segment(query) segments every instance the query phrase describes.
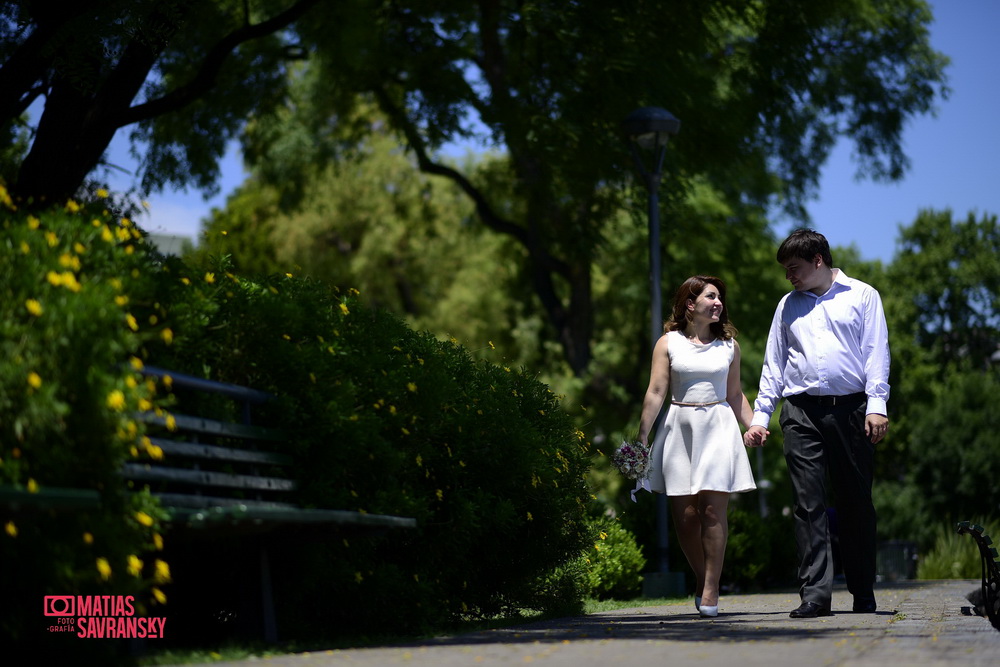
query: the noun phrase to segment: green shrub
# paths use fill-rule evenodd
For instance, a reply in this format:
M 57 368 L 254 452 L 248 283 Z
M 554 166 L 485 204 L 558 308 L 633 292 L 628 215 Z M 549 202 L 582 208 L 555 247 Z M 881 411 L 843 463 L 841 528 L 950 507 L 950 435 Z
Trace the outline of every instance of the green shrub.
M 611 598 L 622 599 L 630 599 L 641 595 L 642 574 L 646 563 L 633 535 L 616 520 L 603 518 L 594 524 L 599 536 L 583 557 L 585 563 L 589 597 L 601 600 Z
M 791 519 L 775 512 L 763 519 L 758 513 L 731 506 L 729 512 L 729 535 L 722 579 L 722 585 L 739 590 L 758 590 L 769 587 L 787 585 L 795 581 L 797 560 L 794 531 Z
M 554 585 L 550 574 L 577 556 L 589 540 L 585 506 L 590 497 L 583 480 L 589 461 L 586 442 L 550 390 L 527 372 L 474 360 L 462 346 L 411 330 L 395 316 L 365 307 L 354 294 L 342 295 L 319 283 L 282 276 L 250 280 L 230 276 L 219 266 L 226 288 L 218 293 L 218 308 L 201 332 L 202 369 L 215 378 L 268 390 L 281 397 L 266 418 L 296 434 L 285 446 L 299 463 L 300 502 L 309 505 L 416 517 L 420 530 L 383 540 L 356 538 L 304 541 L 274 555 L 285 616 L 306 633 L 371 632 L 382 626 L 387 609 L 391 609 L 395 630 L 418 629 L 430 624 L 564 605 L 552 595 L 580 596 L 566 580 Z M 328 607 L 331 592 L 337 591 L 336 608 L 318 618 L 311 611 Z
M 957 533 L 956 522 L 949 522 L 936 527 L 933 549 L 919 558 L 917 566 L 917 579 L 978 579 L 982 576 L 980 552 L 974 540 L 970 536 Z M 995 541 L 1000 540 L 1000 522 L 977 518 L 970 522 L 983 526 L 986 533 Z
M 138 231 L 128 220 L 116 219 L 100 205 L 82 208 L 74 202 L 37 216 L 17 209 L 0 186 L 0 389 L 0 485 L 23 492 L 43 494 L 53 486 L 97 490 L 100 508 L 75 511 L 29 510 L 0 505 L 0 548 L 2 604 L 0 632 L 9 639 L 28 641 L 42 637 L 50 646 L 70 637 L 41 636 L 48 624 L 41 613 L 43 595 L 136 594 L 141 613 L 157 601 L 150 597 L 152 584 L 166 582 L 168 570 L 162 562 L 157 570 L 157 548 L 161 543 L 156 504 L 145 494 L 127 495 L 117 474 L 125 458 L 141 456 L 142 428 L 132 417 L 136 410 L 156 409 L 156 388 L 137 374 L 143 341 L 160 333 L 152 330 L 144 316 L 140 285 L 155 267 Z

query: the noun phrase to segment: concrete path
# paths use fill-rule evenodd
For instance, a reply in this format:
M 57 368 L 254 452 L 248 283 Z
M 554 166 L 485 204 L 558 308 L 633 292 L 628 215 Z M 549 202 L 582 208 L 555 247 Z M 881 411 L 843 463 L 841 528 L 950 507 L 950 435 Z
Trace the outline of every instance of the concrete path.
M 800 603 L 796 592 L 722 596 L 718 618 L 701 620 L 690 601 L 683 604 L 634 608 L 387 647 L 334 650 L 261 658 L 226 664 L 239 666 L 324 667 L 346 666 L 475 667 L 483 665 L 535 665 L 539 667 L 602 667 L 613 665 L 743 666 L 748 665 L 845 665 L 871 667 L 887 665 L 1000 665 L 1000 633 L 985 619 L 972 615 L 965 595 L 979 585 L 979 581 L 936 581 L 884 584 L 876 589 L 879 611 L 875 614 L 851 614 L 852 597 L 844 590 L 835 590 L 832 617 L 792 620 L 787 613 Z

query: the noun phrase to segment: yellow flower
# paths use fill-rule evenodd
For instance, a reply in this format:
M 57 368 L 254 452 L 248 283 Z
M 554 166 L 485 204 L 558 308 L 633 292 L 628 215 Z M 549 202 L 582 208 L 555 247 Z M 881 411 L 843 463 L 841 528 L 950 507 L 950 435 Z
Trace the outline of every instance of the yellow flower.
M 96 566 L 99 573 L 102 579 L 106 581 L 110 578 L 112 571 L 109 563 L 107 559 L 103 557 L 99 557 L 96 561 Z
M 533 521 L 533 517 L 531 512 L 527 512 L 527 521 Z
M 5 525 L 5 532 L 11 537 L 17 537 L 18 532 L 15 523 L 12 521 L 8 521 Z
M 153 595 L 156 601 L 161 604 L 166 604 L 167 598 L 165 594 L 158 588 L 154 587 L 152 590 Z
M 136 520 L 141 524 L 148 527 L 153 525 L 154 519 L 146 513 L 141 511 L 136 511 L 135 516 Z
M 168 414 L 165 421 L 167 429 L 174 432 L 177 428 L 176 420 L 174 416 Z
M 66 206 L 66 210 L 72 213 L 76 213 L 80 210 L 80 206 L 73 200 L 68 200 Z
M 40 219 L 34 216 L 28 215 L 27 222 L 29 229 L 33 230 L 37 230 L 40 225 Z
M 417 386 L 415 383 L 411 382 L 407 384 L 407 387 L 408 391 L 412 392 L 416 392 L 417 390 Z
M 207 272 L 204 277 L 205 282 L 211 284 L 215 282 L 215 277 L 214 273 L 210 272 Z
M 43 313 L 43 309 L 40 302 L 34 299 L 29 299 L 24 303 L 29 313 L 35 316 L 39 316 Z
M 33 478 L 29 478 L 27 484 L 27 490 L 31 493 L 37 493 L 39 489 L 38 483 Z
M 127 558 L 127 571 L 133 576 L 139 578 L 141 574 L 143 563 L 141 559 L 134 555 L 129 555 Z
M 133 356 L 129 358 L 129 363 L 132 368 L 137 371 L 142 371 L 144 367 L 143 361 L 137 357 Z
M 360 583 L 362 582 L 364 578 L 361 572 L 357 571 L 355 574 L 355 579 L 356 583 Z
M 58 236 L 52 231 L 45 232 L 45 237 L 47 242 L 50 247 L 55 247 L 59 242 Z
M 155 569 L 154 578 L 157 583 L 169 583 L 171 580 L 171 576 L 169 566 L 165 561 L 157 559 L 155 562 Z
M 116 304 L 120 307 L 125 306 L 129 302 L 129 298 L 124 295 L 117 295 L 114 300 Z
M 129 328 L 133 331 L 138 331 L 138 324 L 136 318 L 131 314 L 126 314 L 126 322 Z
M 346 304 L 342 303 L 340 305 L 340 309 L 342 312 L 342 314 L 346 316 L 350 313 L 349 309 Z
M 34 372 L 30 372 L 27 377 L 27 381 L 30 386 L 35 389 L 39 389 L 42 384 L 42 379 L 38 374 Z
M 2 203 L 8 207 L 13 209 L 14 207 L 12 199 L 10 197 L 8 192 L 4 186 L 0 183 L 0 203 Z
M 106 242 L 114 242 L 114 235 L 107 226 L 104 226 L 101 233 L 102 240 Z
M 82 538 L 84 543 L 88 545 L 92 545 L 94 541 L 93 535 L 89 532 L 84 532 Z
M 163 537 L 158 533 L 154 533 L 153 538 L 154 546 L 157 550 L 162 551 L 164 546 Z
M 53 271 L 49 271 L 46 275 L 47 281 L 54 286 L 60 286 L 62 283 L 62 275 L 57 273 Z
M 108 407 L 116 411 L 120 411 L 124 410 L 126 403 L 124 395 L 121 390 L 115 389 L 109 393 L 106 402 Z
M 59 260 L 60 265 L 66 268 L 70 268 L 76 270 L 80 270 L 81 264 L 78 257 L 69 253 L 64 253 L 60 255 Z
M 20 248 L 22 254 L 28 254 L 30 251 L 30 247 L 25 241 L 21 241 Z
M 79 242 L 75 242 L 73 247 L 75 252 L 78 254 L 84 254 L 86 251 L 86 247 Z
M 183 277 L 179 280 L 181 280 L 182 284 L 186 285 L 190 285 L 190 281 L 188 278 L 184 277 Z
M 104 188 L 98 188 L 95 193 L 97 197 L 102 199 L 106 198 L 110 195 L 109 194 L 108 190 Z

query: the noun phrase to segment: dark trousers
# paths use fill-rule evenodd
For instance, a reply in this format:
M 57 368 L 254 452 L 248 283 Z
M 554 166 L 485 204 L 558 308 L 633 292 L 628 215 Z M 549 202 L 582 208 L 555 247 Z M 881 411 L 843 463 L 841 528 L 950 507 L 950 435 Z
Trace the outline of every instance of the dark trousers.
M 780 423 L 784 436 L 784 451 L 794 494 L 794 520 L 796 540 L 800 562 L 798 574 L 801 600 L 828 606 L 831 600 L 834 571 L 827 506 L 826 480 L 829 474 L 837 514 L 841 560 L 849 591 L 857 598 L 874 598 L 873 588 L 876 572 L 876 516 L 872 500 L 874 446 L 865 435 L 866 399 L 833 406 L 822 406 L 801 397 L 787 397 L 782 408 Z

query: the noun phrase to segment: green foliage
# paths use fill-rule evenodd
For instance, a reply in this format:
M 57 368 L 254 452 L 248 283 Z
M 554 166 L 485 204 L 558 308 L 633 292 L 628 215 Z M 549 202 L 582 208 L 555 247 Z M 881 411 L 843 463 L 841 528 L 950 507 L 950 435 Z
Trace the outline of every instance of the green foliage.
M 599 531 L 598 538 L 584 556 L 586 564 L 586 576 L 589 589 L 589 597 L 599 599 L 615 598 L 620 599 L 630 599 L 636 597 L 641 593 L 642 573 L 647 563 L 632 534 L 622 527 L 617 520 L 604 518 L 595 524 Z
M 934 535 L 933 548 L 919 559 L 917 569 L 917 579 L 980 579 L 982 575 L 982 564 L 980 552 L 976 543 L 970 536 L 958 534 L 954 522 L 944 523 L 938 522 L 934 527 Z M 996 541 L 1000 533 L 1000 522 L 981 518 L 969 519 L 971 523 L 983 526 L 984 532 Z
M 217 308 L 198 332 L 198 367 L 211 377 L 271 391 L 282 398 L 263 418 L 296 434 L 285 446 L 299 464 L 300 502 L 309 505 L 416 517 L 421 529 L 414 535 L 397 535 L 391 540 L 335 539 L 278 545 L 273 567 L 286 621 L 306 633 L 369 631 L 378 627 L 388 604 L 396 610 L 398 622 L 411 628 L 469 617 L 484 617 L 530 608 L 549 608 L 561 594 L 578 603 L 580 592 L 567 580 L 552 580 L 548 574 L 580 553 L 590 536 L 585 522 L 587 443 L 553 393 L 526 371 L 475 360 L 462 346 L 414 331 L 385 311 L 364 306 L 353 294 L 341 295 L 320 282 L 281 275 L 251 280 L 227 272 L 224 265 L 217 267 Z M 337 617 L 314 614 L 332 590 L 338 590 Z
M 732 586 L 739 590 L 759 590 L 769 587 L 784 586 L 794 582 L 797 564 L 794 530 L 791 518 L 780 513 L 772 513 L 763 519 L 757 513 L 731 507 L 729 513 L 729 535 L 723 572 L 723 586 Z
M 160 526 L 157 505 L 145 494 L 126 495 L 117 471 L 125 459 L 146 455 L 141 449 L 142 426 L 132 417 L 136 411 L 155 409 L 156 388 L 135 372 L 144 343 L 158 335 L 158 328 L 147 325 L 151 305 L 142 286 L 157 268 L 132 222 L 112 216 L 100 205 L 82 209 L 74 202 L 36 217 L 14 209 L 0 185 L 0 429 L 0 485 L 43 497 L 53 488 L 91 489 L 99 493 L 100 508 L 65 511 L 17 511 L 8 506 L 0 507 L 0 559 L 4 564 L 0 585 L 5 602 L 0 617 L 3 636 L 24 641 L 38 640 L 46 625 L 40 611 L 42 595 L 133 594 L 143 610 L 153 605 L 150 584 L 166 582 L 170 570 L 156 565 Z

